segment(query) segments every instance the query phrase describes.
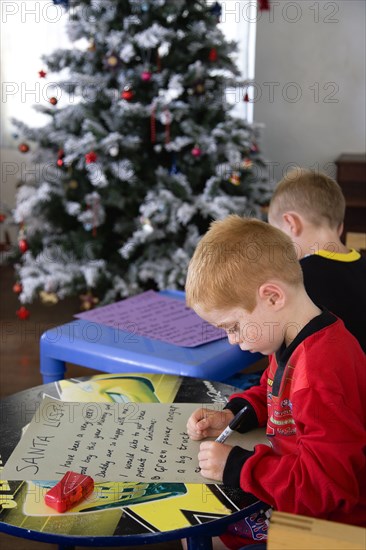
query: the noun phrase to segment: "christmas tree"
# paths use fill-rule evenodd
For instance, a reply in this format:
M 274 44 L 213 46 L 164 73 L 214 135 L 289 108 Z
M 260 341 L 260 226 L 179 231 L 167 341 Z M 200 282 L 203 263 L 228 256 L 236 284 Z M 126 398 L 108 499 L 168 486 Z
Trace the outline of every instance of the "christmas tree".
M 232 213 L 261 217 L 270 193 L 270 186 L 258 145 L 256 128 L 230 113 L 231 107 L 225 99 L 225 89 L 240 86 L 239 74 L 232 57 L 236 44 L 226 41 L 218 25 L 221 5 L 197 0 L 53 0 L 67 7 L 67 32 L 75 47 L 71 49 L 60 49 L 44 57 L 45 67 L 38 73 L 41 79 L 58 74 L 56 94 L 36 108 L 51 118 L 43 128 L 29 128 L 19 121 L 14 121 L 23 140 L 18 149 L 43 168 L 34 180 L 23 182 L 18 191 L 15 219 L 19 225 L 18 292 L 22 304 L 31 302 L 40 295 L 46 301 L 52 302 L 70 295 L 84 295 L 86 309 L 98 302 L 108 303 L 146 289 L 183 288 L 188 262 L 199 239 L 212 221 Z M 69 98 L 66 105 L 60 106 L 60 94 Z

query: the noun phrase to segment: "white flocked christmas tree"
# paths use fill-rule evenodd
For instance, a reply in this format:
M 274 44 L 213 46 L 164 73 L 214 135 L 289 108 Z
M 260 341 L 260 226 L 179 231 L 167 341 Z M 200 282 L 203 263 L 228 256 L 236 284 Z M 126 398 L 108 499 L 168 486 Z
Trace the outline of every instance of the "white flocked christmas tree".
M 218 25 L 220 5 L 198 0 L 53 0 L 65 7 L 68 34 L 75 46 L 71 49 L 60 49 L 44 57 L 45 71 L 40 77 L 57 82 L 54 97 L 37 106 L 38 111 L 49 115 L 49 123 L 40 128 L 31 128 L 15 120 L 22 143 L 18 146 L 29 159 L 45 167 L 33 181 L 22 182 L 18 191 L 15 218 L 20 227 L 17 272 L 20 284 L 19 300 L 25 305 L 41 295 L 50 301 L 79 294 L 92 296 L 85 307 L 114 301 L 146 289 L 183 288 L 188 262 L 199 239 L 212 221 L 232 213 L 261 217 L 270 194 L 271 187 L 259 148 L 257 131 L 243 119 L 233 116 L 224 91 L 242 85 L 232 57 L 236 45 L 225 39 Z

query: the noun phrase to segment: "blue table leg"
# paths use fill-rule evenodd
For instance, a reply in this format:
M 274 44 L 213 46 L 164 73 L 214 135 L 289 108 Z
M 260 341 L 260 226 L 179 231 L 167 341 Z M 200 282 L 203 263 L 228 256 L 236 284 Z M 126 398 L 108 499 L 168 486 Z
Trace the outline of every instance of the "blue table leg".
M 40 362 L 40 371 L 42 375 L 44 384 L 64 379 L 64 374 L 66 369 L 65 362 L 61 360 L 55 359 L 45 356 L 41 353 Z
M 212 538 L 209 536 L 196 536 L 194 537 L 188 537 L 187 540 L 187 550 L 211 550 L 213 549 L 212 542 Z

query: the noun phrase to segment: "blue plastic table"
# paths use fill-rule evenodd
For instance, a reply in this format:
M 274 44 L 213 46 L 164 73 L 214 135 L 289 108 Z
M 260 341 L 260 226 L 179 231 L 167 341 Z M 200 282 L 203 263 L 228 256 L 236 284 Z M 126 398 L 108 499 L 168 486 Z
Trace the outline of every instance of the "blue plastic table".
M 220 381 L 249 366 L 261 358 L 261 354 L 253 354 L 241 351 L 238 346 L 231 346 L 225 338 L 193 348 L 181 347 L 129 333 L 97 323 L 79 319 L 46 331 L 40 338 L 40 368 L 44 383 L 56 381 L 64 378 L 67 362 L 109 373 L 134 372 L 151 372 L 203 378 Z M 161 293 L 176 299 L 184 300 L 184 292 L 176 291 L 165 291 Z

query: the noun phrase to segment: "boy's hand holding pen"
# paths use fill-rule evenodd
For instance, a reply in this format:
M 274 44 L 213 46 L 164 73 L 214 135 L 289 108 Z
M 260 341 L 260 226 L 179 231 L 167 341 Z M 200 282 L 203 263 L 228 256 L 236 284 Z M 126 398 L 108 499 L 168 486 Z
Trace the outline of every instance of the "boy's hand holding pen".
M 202 476 L 218 481 L 222 481 L 225 465 L 228 457 L 233 447 L 224 443 L 229 435 L 238 428 L 245 417 L 248 408 L 246 405 L 234 416 L 233 412 L 227 409 L 220 411 L 213 411 L 209 409 L 200 408 L 193 412 L 188 421 L 187 426 L 188 435 L 194 440 L 200 440 L 209 437 L 216 437 L 216 441 L 205 441 L 200 444 L 200 450 L 198 456 L 199 464 Z
M 192 440 L 201 440 L 210 437 L 218 437 L 221 433 L 229 424 L 234 417 L 233 412 L 227 409 L 219 411 L 214 411 L 211 409 L 201 407 L 201 408 L 195 410 L 190 417 L 187 424 L 187 433 Z

